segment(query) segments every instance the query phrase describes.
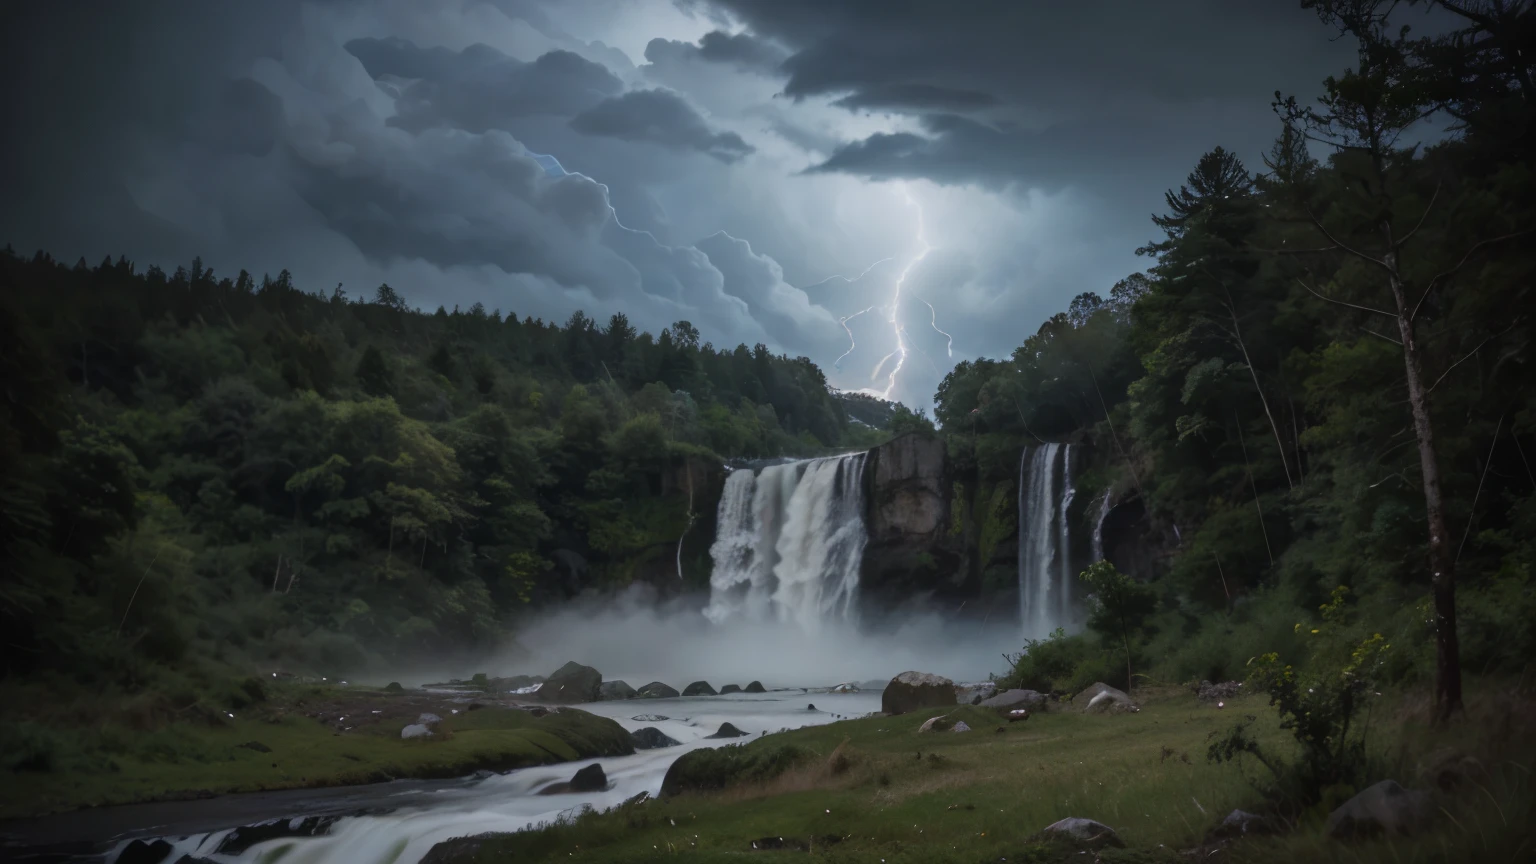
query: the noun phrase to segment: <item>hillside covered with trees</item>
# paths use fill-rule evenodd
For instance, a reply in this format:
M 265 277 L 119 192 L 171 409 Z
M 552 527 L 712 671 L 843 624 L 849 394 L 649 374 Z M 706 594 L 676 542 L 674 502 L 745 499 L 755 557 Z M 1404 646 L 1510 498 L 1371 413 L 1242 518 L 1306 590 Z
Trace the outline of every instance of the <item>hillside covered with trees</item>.
M 219 276 L 197 262 L 168 274 L 121 259 L 69 266 L 40 253 L 28 260 L 7 251 L 0 337 L 6 393 L 0 424 L 5 483 L 3 616 L 9 679 L 53 680 L 61 693 L 77 688 L 130 691 L 182 707 L 233 668 L 347 669 L 372 656 L 397 658 L 484 648 L 506 635 L 510 616 L 590 590 L 612 590 L 640 578 L 707 586 L 713 515 L 695 501 L 728 459 L 818 453 L 884 441 L 875 400 L 853 399 L 865 420 L 853 424 L 811 360 L 773 355 L 764 345 L 718 350 L 685 320 L 653 337 L 616 315 L 602 326 L 578 312 L 563 326 L 484 309 L 419 311 L 387 284 L 365 297 L 304 292 L 289 277 Z
M 1358 67 L 1329 80 L 1316 105 L 1276 95 L 1279 136 L 1259 167 L 1217 147 L 1207 152 L 1153 220 L 1157 236 L 1140 251 L 1152 265 L 1101 295 L 1084 292 L 1006 359 L 960 363 L 936 394 L 936 411 L 965 484 L 996 487 L 1014 482 L 1020 448 L 1046 439 L 1091 444 L 1095 456 L 1078 489 L 1084 530 L 1090 529 L 1097 496 L 1141 502 L 1160 558 L 1150 595 L 1128 622 L 1134 667 L 1164 681 L 1241 679 L 1250 661 L 1272 652 L 1298 667 L 1338 671 L 1376 633 L 1385 644 L 1376 681 L 1432 683 L 1442 717 L 1461 707 L 1461 675 L 1524 671 L 1536 649 L 1536 473 L 1536 391 L 1531 387 L 1536 224 L 1531 56 L 1509 51 L 1530 17 L 1466 14 L 1448 34 L 1427 39 L 1400 32 L 1375 3 L 1307 4 L 1361 44 Z M 1101 647 L 1095 634 L 1034 643 L 1013 672 L 1024 686 L 1079 685 L 1126 675 L 1118 631 Z

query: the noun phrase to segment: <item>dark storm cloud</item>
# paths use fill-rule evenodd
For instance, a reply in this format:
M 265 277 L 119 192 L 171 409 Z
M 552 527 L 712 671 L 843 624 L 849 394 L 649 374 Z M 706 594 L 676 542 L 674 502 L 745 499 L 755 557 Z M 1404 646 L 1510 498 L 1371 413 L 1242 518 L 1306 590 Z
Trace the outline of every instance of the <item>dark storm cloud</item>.
M 622 82 L 602 65 L 565 50 L 550 51 L 530 63 L 518 60 L 480 43 L 456 52 L 440 47 L 422 48 L 393 36 L 387 39 L 356 39 L 345 43 L 347 51 L 358 58 L 373 79 L 412 79 L 395 89 L 397 115 L 390 123 L 412 130 L 448 125 L 474 132 L 496 129 L 511 130 L 516 120 L 535 115 L 573 116 L 622 91 Z
M 650 63 L 685 62 L 696 60 L 732 65 L 745 70 L 768 72 L 774 70 L 788 56 L 782 49 L 745 33 L 731 35 L 721 31 L 711 31 L 700 38 L 697 44 L 658 38 L 650 41 L 645 50 L 645 57 Z
M 755 34 L 789 45 L 795 52 L 780 66 L 787 78 L 782 92 L 792 98 L 828 97 L 849 110 L 881 110 L 918 116 L 924 131 L 870 136 L 845 146 L 818 168 L 874 178 L 924 177 L 947 183 L 1058 185 L 1075 182 L 1105 189 L 1104 177 L 1123 173 L 1104 162 L 1122 157 L 1162 163 L 1162 176 L 1145 180 L 1167 184 L 1203 150 L 1220 143 L 1251 153 L 1274 135 L 1277 127 L 1267 107 L 1274 90 L 1312 92 L 1322 76 L 1344 65 L 1351 56 L 1314 17 L 1287 3 L 1248 4 L 1202 0 L 1150 3 L 1128 0 L 1096 4 L 1091 17 L 1080 4 L 1041 4 L 999 0 L 893 6 L 883 0 L 709 0 L 715 8 L 747 24 Z
M 646 141 L 677 149 L 690 149 L 705 153 L 723 162 L 734 162 L 756 150 L 735 133 L 714 131 L 700 114 L 682 98 L 672 91 L 654 89 L 631 91 L 615 98 L 609 98 L 573 118 L 570 127 L 583 134 L 616 138 L 631 141 Z

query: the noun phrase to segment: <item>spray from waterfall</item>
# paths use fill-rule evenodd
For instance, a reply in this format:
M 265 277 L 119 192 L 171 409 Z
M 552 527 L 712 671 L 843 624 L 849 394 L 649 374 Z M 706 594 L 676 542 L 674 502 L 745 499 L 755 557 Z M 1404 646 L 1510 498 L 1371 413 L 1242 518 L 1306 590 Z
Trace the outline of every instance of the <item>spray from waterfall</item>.
M 769 466 L 756 473 L 749 469 L 736 470 L 727 479 L 718 511 L 717 539 L 712 548 L 711 599 L 704 613 L 715 624 L 739 617 L 751 621 L 780 621 L 814 631 L 826 619 L 843 620 L 852 618 L 866 536 L 863 520 L 862 475 L 866 453 Z

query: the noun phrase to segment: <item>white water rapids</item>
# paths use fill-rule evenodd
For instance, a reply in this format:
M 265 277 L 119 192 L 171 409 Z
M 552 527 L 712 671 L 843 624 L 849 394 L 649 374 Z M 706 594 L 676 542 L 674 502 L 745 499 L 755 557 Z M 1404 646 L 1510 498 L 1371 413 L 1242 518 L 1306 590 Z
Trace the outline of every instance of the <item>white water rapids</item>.
M 588 806 L 604 810 L 642 792 L 657 794 L 667 769 L 680 754 L 696 748 L 742 743 L 757 738 L 761 732 L 829 723 L 841 717 L 856 717 L 880 710 L 879 692 L 836 693 L 794 690 L 758 694 L 603 702 L 580 706 L 583 710 L 613 718 L 630 731 L 652 725 L 682 744 L 623 756 L 524 769 L 425 794 L 398 795 L 411 803 L 387 813 L 342 818 L 323 836 L 273 839 L 251 846 L 236 856 L 215 853 L 230 830 L 180 837 L 164 837 L 176 850 L 165 860 L 175 862 L 184 854 L 217 862 L 252 864 L 280 859 L 286 864 L 416 864 L 439 841 L 491 832 L 512 832 L 545 823 Z M 601 764 L 612 787 L 600 793 L 539 796 L 535 790 L 554 782 L 568 780 L 576 771 L 593 763 Z M 726 721 L 751 734 L 748 738 L 705 740 Z M 366 801 L 366 807 L 391 807 L 389 784 L 380 784 L 377 798 Z M 661 721 L 631 719 L 646 713 L 671 718 Z M 818 711 L 806 710 L 814 702 Z M 116 850 L 105 858 L 115 860 Z

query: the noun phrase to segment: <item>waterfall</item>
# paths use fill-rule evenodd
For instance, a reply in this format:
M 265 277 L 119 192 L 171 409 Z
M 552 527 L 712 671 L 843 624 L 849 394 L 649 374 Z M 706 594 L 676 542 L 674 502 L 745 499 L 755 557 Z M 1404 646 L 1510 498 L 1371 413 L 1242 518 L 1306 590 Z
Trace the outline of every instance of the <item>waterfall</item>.
M 1071 620 L 1074 573 L 1071 553 L 1069 509 L 1074 493 L 1071 474 L 1071 446 L 1054 443 L 1026 449 L 1021 457 L 1018 487 L 1019 550 L 1018 555 L 1018 577 L 1021 620 L 1028 638 L 1043 638 L 1056 628 L 1066 626 Z
M 1113 490 L 1113 486 L 1106 488 L 1101 499 L 1098 514 L 1094 524 L 1091 547 L 1092 558 L 1091 563 L 1095 563 L 1104 560 L 1103 539 L 1103 528 L 1111 508 L 1111 494 Z
M 713 564 L 710 602 L 704 613 L 715 624 L 737 617 L 749 620 L 791 622 L 812 630 L 825 618 L 851 618 L 866 538 L 863 520 L 862 475 L 866 454 L 862 453 L 768 466 L 758 473 L 742 468 L 728 476 L 717 515 L 717 538 L 710 551 Z

